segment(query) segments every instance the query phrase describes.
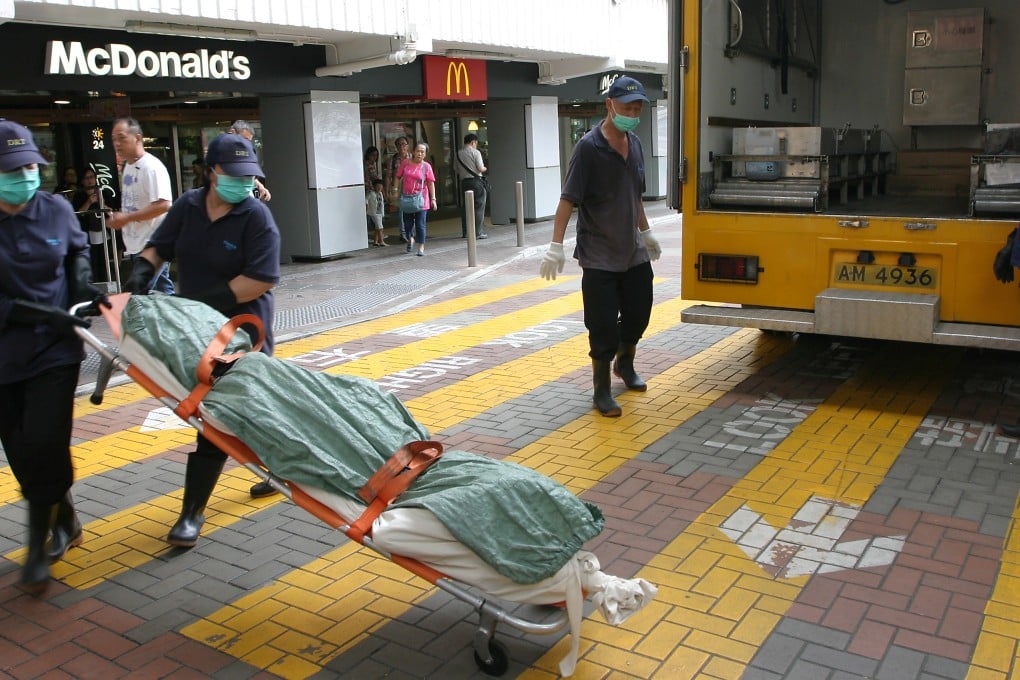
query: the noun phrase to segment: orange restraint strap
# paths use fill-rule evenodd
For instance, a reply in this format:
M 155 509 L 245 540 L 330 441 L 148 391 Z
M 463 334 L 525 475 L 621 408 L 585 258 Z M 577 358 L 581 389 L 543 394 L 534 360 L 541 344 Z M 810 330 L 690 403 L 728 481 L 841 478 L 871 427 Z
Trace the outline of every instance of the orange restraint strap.
M 214 381 L 213 372 L 217 364 L 230 364 L 244 353 L 225 355 L 223 351 L 241 326 L 246 325 L 254 326 L 258 331 L 258 339 L 252 351 L 258 351 L 261 347 L 264 337 L 264 330 L 261 320 L 253 314 L 242 314 L 229 319 L 221 328 L 207 347 L 196 367 L 196 376 L 198 383 L 185 399 L 180 402 L 173 412 L 185 421 L 197 413 L 200 402 L 211 389 Z
M 413 483 L 415 479 L 442 455 L 443 448 L 440 443 L 432 441 L 414 441 L 407 444 L 392 455 L 388 461 L 374 474 L 358 492 L 359 497 L 369 505 L 358 519 L 351 525 L 347 533 L 351 538 L 360 542 L 366 534 L 370 534 L 372 523 L 395 499 Z

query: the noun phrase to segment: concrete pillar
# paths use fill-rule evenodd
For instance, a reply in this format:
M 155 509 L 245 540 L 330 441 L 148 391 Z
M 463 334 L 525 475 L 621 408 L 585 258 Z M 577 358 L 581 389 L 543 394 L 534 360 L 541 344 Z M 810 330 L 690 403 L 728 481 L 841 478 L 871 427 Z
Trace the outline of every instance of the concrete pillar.
M 310 91 L 307 95 L 263 97 L 260 104 L 263 139 L 264 166 L 273 195 L 270 207 L 281 233 L 281 257 L 285 262 L 326 260 L 367 247 L 360 116 L 357 92 Z
M 558 98 L 550 96 L 537 96 L 524 100 L 505 100 L 489 101 L 486 108 L 489 150 L 488 163 L 492 194 L 490 198 L 491 216 L 494 224 L 508 224 L 516 219 L 515 182 L 522 181 L 524 189 L 524 220 L 532 222 L 552 218 L 559 199 L 561 185 L 559 155 Z

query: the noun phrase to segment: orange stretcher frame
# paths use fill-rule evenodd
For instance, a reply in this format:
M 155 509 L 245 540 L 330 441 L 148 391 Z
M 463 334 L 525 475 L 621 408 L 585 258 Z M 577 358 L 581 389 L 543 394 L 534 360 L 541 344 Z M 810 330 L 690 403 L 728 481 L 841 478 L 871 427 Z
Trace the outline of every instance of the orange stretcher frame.
M 500 676 L 509 668 L 509 654 L 506 646 L 495 638 L 496 624 L 503 622 L 527 634 L 552 634 L 563 630 L 569 623 L 562 606 L 558 616 L 547 622 L 534 622 L 514 616 L 498 605 L 453 580 L 434 568 L 417 560 L 388 552 L 375 545 L 370 536 L 371 523 L 410 482 L 441 454 L 442 446 L 435 442 L 413 442 L 402 448 L 369 481 L 359 494 L 369 507 L 359 519 L 349 520 L 303 491 L 299 486 L 272 474 L 253 450 L 237 437 L 224 433 L 203 419 L 199 411 L 200 398 L 212 387 L 214 366 L 238 357 L 222 355 L 223 349 L 241 326 L 256 326 L 260 336 L 252 351 L 261 346 L 262 326 L 258 318 L 251 315 L 242 315 L 228 321 L 203 355 L 196 369 L 199 384 L 186 399 L 179 400 L 136 366 L 121 357 L 117 348 L 108 345 L 86 328 L 76 327 L 78 336 L 101 356 L 101 366 L 91 401 L 98 406 L 114 369 L 120 370 L 179 416 L 223 452 L 270 484 L 297 505 L 328 525 L 343 532 L 346 536 L 472 606 L 479 616 L 479 625 L 473 640 L 475 662 L 484 674 Z M 101 306 L 102 316 L 118 341 L 122 337 L 121 315 L 131 294 L 123 293 L 109 296 L 110 307 Z M 84 302 L 72 308 L 71 314 L 85 306 Z

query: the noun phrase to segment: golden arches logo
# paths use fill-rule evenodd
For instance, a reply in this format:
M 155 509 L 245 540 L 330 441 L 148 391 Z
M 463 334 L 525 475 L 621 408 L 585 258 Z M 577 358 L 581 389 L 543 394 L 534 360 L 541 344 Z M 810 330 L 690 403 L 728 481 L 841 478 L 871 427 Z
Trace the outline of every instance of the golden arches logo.
M 450 61 L 447 68 L 446 81 L 446 95 L 449 96 L 454 93 L 461 94 L 461 79 L 463 76 L 464 90 L 464 96 L 470 96 L 470 82 L 467 65 L 462 61 Z M 451 79 L 456 88 L 451 92 Z

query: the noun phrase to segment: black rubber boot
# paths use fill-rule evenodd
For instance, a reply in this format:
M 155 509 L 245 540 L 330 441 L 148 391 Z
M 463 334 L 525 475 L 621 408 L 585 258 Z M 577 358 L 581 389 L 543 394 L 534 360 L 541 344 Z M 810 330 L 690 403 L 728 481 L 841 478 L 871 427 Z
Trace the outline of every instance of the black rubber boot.
M 27 592 L 34 595 L 40 594 L 47 588 L 50 578 L 49 568 L 50 562 L 46 550 L 46 542 L 56 519 L 58 505 L 48 505 L 29 502 L 29 521 L 28 550 L 26 560 L 22 570 L 20 585 Z
M 188 456 L 181 514 L 167 536 L 167 542 L 177 547 L 193 547 L 196 543 L 205 519 L 203 514 L 209 499 L 224 465 L 226 460 L 192 454 Z
M 636 352 L 636 345 L 620 343 L 618 350 L 613 366 L 613 371 L 616 376 L 622 379 L 628 389 L 635 391 L 643 392 L 647 390 L 647 385 L 639 375 L 634 371 L 634 360 Z
M 604 417 L 619 417 L 622 413 L 622 409 L 612 396 L 610 385 L 610 361 L 592 359 L 593 371 L 593 382 L 594 390 L 593 403 L 595 407 Z
M 73 505 L 73 499 L 69 491 L 62 500 L 58 503 L 56 517 L 49 542 L 46 548 L 47 555 L 51 563 L 62 559 L 67 549 L 81 545 L 83 538 L 83 531 L 82 526 L 76 515 Z

